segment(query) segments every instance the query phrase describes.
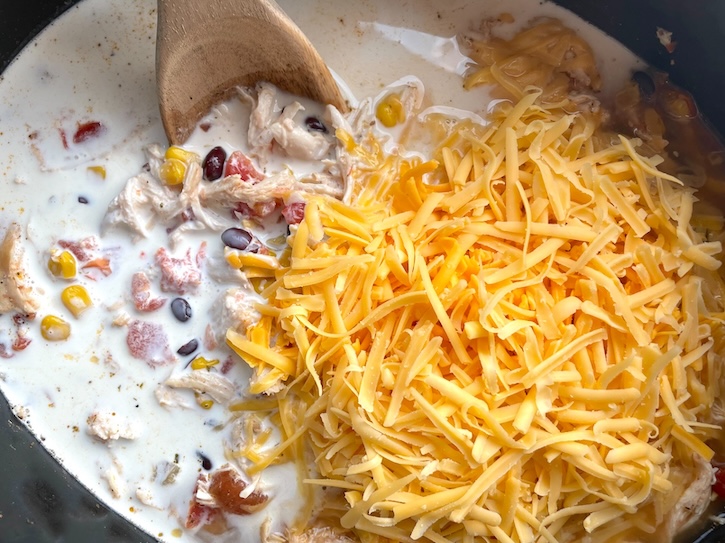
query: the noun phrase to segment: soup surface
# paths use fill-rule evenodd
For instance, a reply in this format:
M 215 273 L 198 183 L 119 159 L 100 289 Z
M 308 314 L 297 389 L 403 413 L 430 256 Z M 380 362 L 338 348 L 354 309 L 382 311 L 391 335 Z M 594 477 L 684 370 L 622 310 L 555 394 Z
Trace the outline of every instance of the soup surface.
M 170 210 L 165 224 L 155 212 L 153 196 L 129 212 L 117 197 L 129 190 L 127 203 L 142 189 L 125 183 L 148 167 L 157 175 L 166 158 L 163 148 L 147 147 L 165 140 L 158 117 L 153 81 L 155 2 L 101 2 L 85 0 L 52 25 L 8 68 L 0 85 L 0 114 L 4 122 L 0 143 L 5 187 L 0 198 L 0 228 L 9 231 L 17 222 L 27 277 L 34 292 L 23 313 L 37 313 L 35 320 L 20 318 L 12 310 L 0 316 L 0 386 L 18 414 L 71 473 L 119 512 L 162 541 L 215 540 L 214 531 L 189 521 L 189 497 L 198 493 L 199 476 L 218 472 L 229 460 L 229 441 L 246 428 L 230 415 L 230 406 L 256 407 L 231 401 L 247 388 L 251 372 L 225 344 L 225 329 L 245 319 L 255 300 L 228 291 L 244 282 L 229 266 L 229 250 L 219 243 L 219 232 L 186 229 Z M 464 90 L 460 80 L 469 62 L 455 36 L 480 32 L 479 21 L 500 15 L 494 3 L 457 1 L 443 9 L 428 1 L 412 12 L 384 2 L 330 2 L 281 3 L 318 49 L 348 91 L 352 103 L 415 87 L 423 104 L 438 107 L 433 113 L 478 121 L 490 110 L 494 97 L 487 86 Z M 295 464 L 288 462 L 271 465 L 253 477 L 263 508 L 255 504 L 252 483 L 241 514 L 224 519 L 239 540 L 258 541 L 260 529 L 275 532 L 293 524 L 307 505 L 298 485 Z M 555 16 L 585 36 L 597 54 L 603 94 L 613 95 L 640 64 L 626 51 L 588 25 L 552 5 L 519 0 L 506 6 L 517 21 L 499 30 L 506 37 L 538 15 Z M 249 105 L 236 100 L 214 110 L 183 148 L 204 157 L 213 146 L 248 152 Z M 325 192 L 324 169 L 315 156 L 273 153 L 250 165 L 240 158 L 235 173 L 273 177 L 290 169 L 297 177 L 320 173 L 320 192 Z M 288 222 L 294 224 L 295 202 L 289 202 L 263 220 L 249 220 L 266 213 L 259 209 L 239 209 L 240 224 L 268 247 L 282 249 Z M 188 381 L 192 364 L 215 366 L 214 379 Z M 245 249 L 253 242 L 242 232 L 231 232 L 224 242 L 227 248 Z M 271 425 L 252 429 L 255 436 L 273 443 L 282 440 L 278 429 Z M 321 106 L 304 102 L 304 118 L 324 119 Z M 289 105 L 294 98 L 281 94 L 277 106 Z M 392 129 L 394 139 L 405 136 Z

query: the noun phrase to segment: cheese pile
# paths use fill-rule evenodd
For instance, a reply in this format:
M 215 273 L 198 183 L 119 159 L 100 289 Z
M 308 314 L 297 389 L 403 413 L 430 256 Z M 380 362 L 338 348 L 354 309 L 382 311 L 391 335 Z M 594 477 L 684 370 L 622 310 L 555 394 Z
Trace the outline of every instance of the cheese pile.
M 595 117 L 539 104 L 539 91 L 529 89 L 517 104 L 502 104 L 487 127 L 460 120 L 450 128 L 430 160 L 385 154 L 372 135 L 357 141 L 340 130 L 338 135 L 357 165 L 350 174 L 356 183 L 349 204 L 321 196 L 308 199 L 304 219 L 290 238 L 290 251 L 268 270 L 260 321 L 244 334 L 229 330 L 227 342 L 256 372 L 251 392 L 277 394 L 283 442 L 255 460 L 251 472 L 295 455 L 301 463 L 306 445 L 314 452 L 314 474 L 306 483 L 340 489 L 346 503 L 340 524 L 368 542 L 381 537 L 397 541 L 469 542 L 481 536 L 502 542 L 563 541 L 581 529 L 609 538 L 632 527 L 651 532 L 666 512 L 660 508 L 648 518 L 633 513 L 652 504 L 657 494 L 677 492 L 668 477 L 673 466 L 691 466 L 693 453 L 709 460 L 714 452 L 704 443 L 718 428 L 705 422 L 718 389 L 720 336 L 723 315 L 706 293 L 703 276 L 715 276 L 721 245 L 707 240 L 691 226 L 694 192 L 655 168 L 658 161 L 637 154 L 638 141 L 599 133 Z

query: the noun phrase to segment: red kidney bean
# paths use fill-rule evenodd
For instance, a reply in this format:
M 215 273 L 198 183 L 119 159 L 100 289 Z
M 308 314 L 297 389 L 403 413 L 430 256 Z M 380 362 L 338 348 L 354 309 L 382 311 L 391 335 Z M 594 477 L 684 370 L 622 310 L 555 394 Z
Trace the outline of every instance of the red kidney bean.
M 252 234 L 248 230 L 241 228 L 229 228 L 222 233 L 221 236 L 222 242 L 228 247 L 240 250 L 247 250 L 254 238 Z
M 208 181 L 214 181 L 222 177 L 224 170 L 224 165 L 227 155 L 225 150 L 221 146 L 213 147 L 206 156 L 203 161 L 202 167 L 203 171 L 203 178 Z

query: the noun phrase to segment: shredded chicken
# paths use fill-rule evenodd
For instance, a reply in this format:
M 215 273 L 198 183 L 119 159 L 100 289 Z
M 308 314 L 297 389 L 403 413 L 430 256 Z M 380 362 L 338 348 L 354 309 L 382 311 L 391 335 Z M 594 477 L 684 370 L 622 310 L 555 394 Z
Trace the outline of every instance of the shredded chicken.
M 189 409 L 193 407 L 180 392 L 163 385 L 158 385 L 154 391 L 154 393 L 158 403 L 163 407 L 170 408 L 178 408 Z
M 658 540 L 665 541 L 671 541 L 677 533 L 685 529 L 702 516 L 711 500 L 711 489 L 714 482 L 714 467 L 698 455 L 693 455 L 694 473 L 692 468 L 674 468 L 686 472 L 685 476 L 690 480 L 685 483 L 684 490 L 679 496 L 672 509 L 667 510 L 655 503 L 658 521 L 662 521 L 658 528 Z M 662 500 L 671 500 L 672 496 L 664 496 Z M 678 475 L 683 474 L 673 474 L 673 478 Z
M 126 492 L 126 483 L 116 466 L 111 466 L 100 476 L 106 480 L 106 481 L 113 497 L 116 499 L 120 499 Z
M 353 543 L 356 541 L 345 535 L 340 534 L 330 527 L 324 526 L 322 527 L 312 527 L 299 534 L 290 534 L 287 540 L 290 543 Z
M 127 228 L 134 232 L 137 239 L 147 237 L 154 224 L 169 222 L 186 210 L 192 209 L 191 218 L 184 221 L 170 233 L 172 248 L 179 243 L 186 232 L 205 229 L 216 231 L 222 231 L 239 223 L 233 211 L 241 203 L 251 207 L 260 203 L 278 200 L 286 201 L 293 192 L 325 194 L 339 197 L 342 193 L 342 185 L 329 175 L 309 175 L 297 181 L 289 169 L 283 170 L 256 183 L 244 182 L 239 175 L 231 175 L 213 183 L 203 182 L 200 165 L 193 163 L 188 166 L 182 193 L 171 193 L 154 175 L 143 173 L 130 179 L 123 190 L 110 204 L 103 223 L 104 230 L 115 227 Z
M 296 101 L 280 110 L 277 105 L 277 89 L 268 83 L 260 83 L 256 89 L 256 97 L 242 91 L 243 95 L 252 105 L 248 135 L 251 154 L 263 164 L 267 162 L 274 143 L 289 157 L 307 160 L 321 160 L 329 154 L 332 146 L 331 138 L 325 137 L 321 132 L 310 132 L 293 120 L 297 113 L 304 111 L 304 107 Z
M 233 396 L 236 389 L 235 385 L 226 377 L 218 373 L 202 370 L 200 371 L 194 371 L 177 376 L 173 376 L 167 379 L 164 383 L 168 387 L 194 390 L 195 392 L 207 394 L 219 403 L 226 404 Z
M 105 442 L 122 439 L 131 440 L 135 439 L 140 435 L 140 430 L 136 422 L 110 412 L 94 412 L 87 418 L 87 432 L 91 435 Z
M 212 327 L 217 344 L 224 344 L 227 330 L 233 328 L 242 333 L 249 327 L 258 322 L 260 315 L 254 306 L 256 299 L 251 288 L 238 287 L 229 289 L 220 295 L 217 301 L 212 308 Z
M 16 310 L 26 315 L 34 315 L 40 307 L 40 293 L 33 283 L 32 279 L 27 275 L 25 261 L 25 253 L 22 241 L 21 226 L 13 222 L 8 228 L 0 248 L 0 314 Z

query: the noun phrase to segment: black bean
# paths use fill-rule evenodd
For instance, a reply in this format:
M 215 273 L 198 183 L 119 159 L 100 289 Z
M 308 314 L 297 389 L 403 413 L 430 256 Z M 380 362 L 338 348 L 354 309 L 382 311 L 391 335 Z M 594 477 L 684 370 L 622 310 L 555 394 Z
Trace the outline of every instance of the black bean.
M 637 71 L 632 74 L 632 80 L 638 85 L 641 95 L 643 99 L 648 100 L 654 95 L 656 88 L 654 81 L 650 75 L 643 71 Z
M 305 119 L 305 123 L 308 129 L 308 130 L 321 132 L 323 133 L 327 133 L 328 129 L 322 121 L 316 117 L 310 116 Z
M 225 162 L 227 155 L 226 151 L 222 147 L 218 146 L 210 150 L 204 159 L 202 166 L 203 170 L 203 179 L 210 181 L 214 181 L 222 177 Z
M 203 469 L 208 471 L 212 469 L 212 462 L 207 456 L 200 452 L 196 452 L 198 457 L 201 462 L 202 466 Z
M 228 247 L 240 250 L 246 250 L 252 242 L 254 238 L 252 234 L 248 230 L 241 228 L 229 228 L 222 233 L 221 236 L 222 242 Z
M 171 303 L 170 307 L 173 314 L 176 319 L 181 322 L 186 322 L 191 318 L 192 314 L 191 306 L 189 304 L 185 299 L 181 298 L 175 298 Z
M 187 356 L 192 354 L 198 349 L 199 343 L 197 339 L 192 339 L 182 346 L 177 350 L 177 354 L 179 354 L 183 356 Z

